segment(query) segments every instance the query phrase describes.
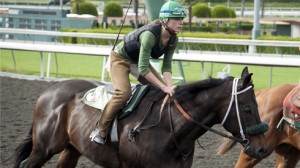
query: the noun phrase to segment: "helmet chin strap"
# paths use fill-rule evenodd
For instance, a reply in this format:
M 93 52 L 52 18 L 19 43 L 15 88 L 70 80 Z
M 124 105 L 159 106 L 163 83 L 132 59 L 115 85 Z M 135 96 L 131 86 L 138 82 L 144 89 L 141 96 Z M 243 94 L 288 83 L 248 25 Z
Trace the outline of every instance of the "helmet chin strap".
M 167 25 L 162 19 L 162 24 L 167 31 L 172 35 L 176 35 L 176 32 L 167 26 Z M 168 20 L 167 21 L 168 23 Z

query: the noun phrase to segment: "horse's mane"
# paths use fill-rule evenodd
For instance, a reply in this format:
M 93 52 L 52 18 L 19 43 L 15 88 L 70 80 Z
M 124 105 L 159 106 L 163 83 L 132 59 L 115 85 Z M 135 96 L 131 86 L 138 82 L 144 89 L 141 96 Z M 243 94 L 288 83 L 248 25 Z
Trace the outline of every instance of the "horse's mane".
M 214 78 L 207 78 L 209 79 L 202 80 L 195 82 L 190 83 L 178 86 L 175 91 L 176 97 L 176 98 L 179 102 L 181 99 L 188 99 L 193 98 L 194 94 L 206 89 L 212 88 L 219 85 L 223 83 L 226 79 Z

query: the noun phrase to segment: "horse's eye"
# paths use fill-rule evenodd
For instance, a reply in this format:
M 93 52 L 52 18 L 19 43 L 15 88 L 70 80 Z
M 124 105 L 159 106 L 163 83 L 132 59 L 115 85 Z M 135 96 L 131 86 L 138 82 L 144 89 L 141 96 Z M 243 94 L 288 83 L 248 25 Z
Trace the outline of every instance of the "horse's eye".
M 250 106 L 244 106 L 244 111 L 247 113 L 252 113 L 252 110 Z

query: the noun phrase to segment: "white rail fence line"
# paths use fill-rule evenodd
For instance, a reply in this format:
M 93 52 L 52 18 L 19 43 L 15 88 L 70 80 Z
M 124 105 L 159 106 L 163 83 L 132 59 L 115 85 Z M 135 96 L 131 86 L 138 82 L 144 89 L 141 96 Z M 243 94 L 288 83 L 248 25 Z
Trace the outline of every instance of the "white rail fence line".
M 179 38 L 179 42 L 191 43 L 202 44 L 216 44 L 235 45 L 256 46 L 264 46 L 285 47 L 298 47 L 300 46 L 300 42 L 294 41 L 281 41 L 259 40 L 250 40 L 230 39 L 198 38 Z M 0 28 L 0 32 L 2 35 L 2 41 L 7 40 L 4 38 L 5 34 L 13 34 L 32 35 L 50 36 L 61 37 L 70 37 L 87 38 L 104 39 L 115 40 L 117 36 L 116 34 L 93 33 L 66 32 L 48 31 L 40 30 L 22 29 L 8 28 Z M 123 39 L 124 34 L 120 34 L 119 39 Z
M 9 34 L 44 35 L 52 36 L 56 36 L 88 38 L 94 38 L 114 40 L 117 35 L 113 34 L 83 33 L 58 32 L 34 30 L 13 29 L 0 28 L 0 32 L 2 35 L 3 42 L 0 42 L 0 48 L 14 50 L 21 50 L 36 51 L 41 53 L 41 77 L 44 77 L 43 57 L 43 52 L 60 53 L 85 54 L 90 55 L 105 56 L 109 56 L 112 46 L 88 45 L 79 45 L 55 43 L 50 44 L 48 43 L 30 43 L 10 41 L 10 42 L 4 37 L 6 33 Z M 201 62 L 202 68 L 202 78 L 205 78 L 204 63 L 207 62 L 228 63 L 233 64 L 239 64 L 254 65 L 276 67 L 300 67 L 300 55 L 285 55 L 277 53 L 273 54 L 248 53 L 244 52 L 221 52 L 193 51 L 188 50 L 188 51 L 179 50 L 179 53 L 174 55 L 174 60 L 181 61 L 190 61 Z M 250 40 L 215 39 L 193 38 L 185 38 L 180 40 L 180 42 L 203 44 L 216 44 L 214 45 L 222 44 L 233 45 L 256 46 L 293 47 L 299 48 L 300 42 L 280 41 Z M 271 69 L 270 80 L 270 86 L 272 82 L 272 71 Z M 104 73 L 102 73 L 102 81 L 104 78 Z M 119 38 L 122 39 L 123 35 Z

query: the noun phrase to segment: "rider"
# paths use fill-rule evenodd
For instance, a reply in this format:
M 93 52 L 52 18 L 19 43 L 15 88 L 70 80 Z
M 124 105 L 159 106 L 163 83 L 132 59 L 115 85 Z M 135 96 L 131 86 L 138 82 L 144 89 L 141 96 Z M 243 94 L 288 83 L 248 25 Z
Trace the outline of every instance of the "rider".
M 110 62 L 110 68 L 109 70 L 112 82 L 114 86 L 115 93 L 105 107 L 95 129 L 91 134 L 92 141 L 102 144 L 105 144 L 108 131 L 111 123 L 117 115 L 120 110 L 124 107 L 131 96 L 131 86 L 129 76 L 130 72 L 143 84 L 147 83 L 161 89 L 165 93 L 170 95 L 174 94 L 174 90 L 175 86 L 172 86 L 172 67 L 171 67 L 173 55 L 178 43 L 177 33 L 181 31 L 183 24 L 183 20 L 186 16 L 186 11 L 178 2 L 172 1 L 167 1 L 161 8 L 159 16 L 159 20 L 155 20 L 153 23 L 144 26 L 124 36 L 124 40 L 116 46 L 116 51 L 111 51 Z M 164 81 L 154 68 L 150 65 L 150 59 L 157 59 L 162 56 L 164 54 L 162 69 L 161 69 Z

